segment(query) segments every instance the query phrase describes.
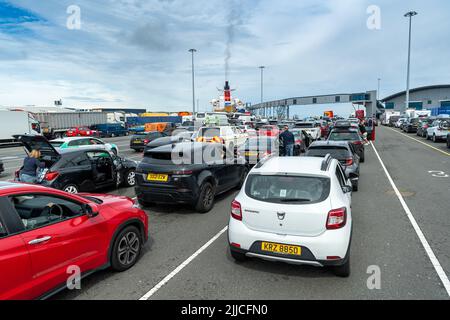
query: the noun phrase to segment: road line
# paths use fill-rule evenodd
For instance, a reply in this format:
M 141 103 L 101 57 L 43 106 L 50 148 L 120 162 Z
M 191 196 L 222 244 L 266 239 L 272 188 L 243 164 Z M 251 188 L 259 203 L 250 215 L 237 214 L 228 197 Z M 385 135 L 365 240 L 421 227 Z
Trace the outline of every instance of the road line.
M 371 143 L 373 149 L 388 179 L 404 210 L 412 225 L 430 260 L 445 288 L 450 298 L 450 282 L 446 274 L 437 258 L 434 253 L 423 233 L 411 212 L 403 197 L 399 191 L 387 169 L 382 160 L 378 152 L 373 143 Z
M 439 149 L 430 145 L 431 144 L 426 143 L 415 138 L 411 137 L 408 135 L 397 131 L 397 130 L 391 128 L 387 128 L 397 133 L 406 137 L 422 144 L 431 148 L 444 154 L 448 156 L 450 156 L 450 153 L 447 152 Z
M 147 300 L 153 295 L 162 287 L 166 284 L 183 269 L 191 262 L 200 254 L 205 250 L 216 240 L 228 229 L 228 226 L 224 228 L 206 243 L 192 255 L 188 258 L 168 275 L 142 297 L 138 300 Z

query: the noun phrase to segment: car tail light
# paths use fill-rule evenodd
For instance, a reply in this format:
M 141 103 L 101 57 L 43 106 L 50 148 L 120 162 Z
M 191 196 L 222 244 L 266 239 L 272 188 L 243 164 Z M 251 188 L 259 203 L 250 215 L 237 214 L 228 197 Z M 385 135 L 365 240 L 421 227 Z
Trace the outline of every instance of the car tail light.
M 295 144 L 301 144 L 302 142 L 302 140 L 297 140 L 296 139 Z
M 241 248 L 241 245 L 236 243 L 231 243 L 231 246 L 238 248 Z
M 144 144 L 148 144 L 150 141 L 151 140 L 145 139 L 144 142 Z
M 52 181 L 52 180 L 56 179 L 59 174 L 59 172 L 47 172 L 44 177 L 44 180 L 48 181 Z
M 194 172 L 191 170 L 178 170 L 173 172 L 173 176 L 188 176 L 192 174 Z
M 353 165 L 353 158 L 349 158 L 345 160 L 345 166 L 349 166 Z
M 353 144 L 356 145 L 361 145 L 364 143 L 361 141 L 354 141 Z
M 231 216 L 235 219 L 241 221 L 242 221 L 242 214 L 241 205 L 238 201 L 234 200 L 231 205 Z
M 345 226 L 347 218 L 346 207 L 338 209 L 332 210 L 328 213 L 326 228 L 329 230 L 334 230 L 339 229 Z
M 327 260 L 341 260 L 341 257 L 337 256 L 327 256 Z

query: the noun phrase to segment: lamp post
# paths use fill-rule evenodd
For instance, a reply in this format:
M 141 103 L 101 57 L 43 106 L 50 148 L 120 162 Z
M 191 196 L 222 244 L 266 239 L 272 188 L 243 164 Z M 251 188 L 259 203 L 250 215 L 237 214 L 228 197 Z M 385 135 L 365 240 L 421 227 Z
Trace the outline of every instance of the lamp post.
M 259 66 L 259 67 L 261 74 L 261 97 L 260 101 L 262 105 L 263 102 L 263 73 L 265 66 Z M 264 113 L 264 117 L 266 114 L 265 109 L 263 109 Z
M 378 80 L 378 84 L 377 95 L 377 100 L 379 100 L 380 94 L 380 88 L 381 78 L 376 79 Z
M 412 21 L 412 17 L 417 15 L 418 13 L 414 11 L 409 11 L 411 12 L 408 12 L 403 16 L 409 18 L 409 32 L 408 53 L 408 57 L 407 74 L 407 78 L 406 99 L 406 106 L 405 110 L 409 108 L 410 96 L 410 71 L 411 51 L 411 41 Z
M 194 53 L 198 51 L 195 49 L 189 49 L 189 53 L 190 51 L 192 55 L 192 94 L 193 116 L 193 120 L 195 120 L 195 85 L 194 68 Z

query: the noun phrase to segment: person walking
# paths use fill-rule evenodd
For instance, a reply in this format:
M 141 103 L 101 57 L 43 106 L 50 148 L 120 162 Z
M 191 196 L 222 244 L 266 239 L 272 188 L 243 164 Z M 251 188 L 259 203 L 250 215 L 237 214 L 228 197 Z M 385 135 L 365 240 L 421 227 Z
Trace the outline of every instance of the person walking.
M 285 126 L 283 131 L 280 135 L 280 139 L 283 145 L 284 151 L 284 156 L 291 157 L 294 155 L 294 150 L 295 138 L 292 132 L 289 131 L 289 127 Z
M 22 170 L 21 168 L 19 178 L 21 182 L 30 183 L 36 183 L 37 181 L 37 173 L 38 169 L 42 169 L 45 168 L 45 163 L 40 161 L 39 160 L 41 156 L 41 155 L 40 151 L 34 149 L 31 152 L 24 160 Z

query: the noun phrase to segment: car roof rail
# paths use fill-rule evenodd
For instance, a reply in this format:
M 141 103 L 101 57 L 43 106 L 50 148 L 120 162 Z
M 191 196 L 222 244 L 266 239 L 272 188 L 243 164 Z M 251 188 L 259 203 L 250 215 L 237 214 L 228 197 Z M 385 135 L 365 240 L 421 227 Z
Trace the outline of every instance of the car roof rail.
M 327 154 L 322 162 L 321 169 L 321 171 L 328 171 L 328 169 L 330 165 L 332 159 L 331 154 Z

